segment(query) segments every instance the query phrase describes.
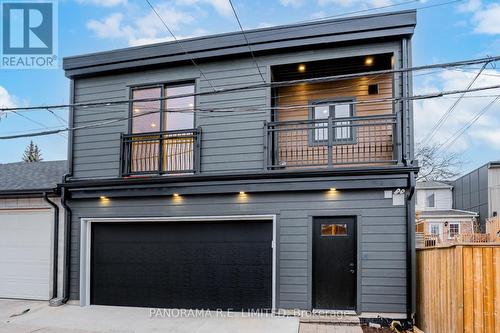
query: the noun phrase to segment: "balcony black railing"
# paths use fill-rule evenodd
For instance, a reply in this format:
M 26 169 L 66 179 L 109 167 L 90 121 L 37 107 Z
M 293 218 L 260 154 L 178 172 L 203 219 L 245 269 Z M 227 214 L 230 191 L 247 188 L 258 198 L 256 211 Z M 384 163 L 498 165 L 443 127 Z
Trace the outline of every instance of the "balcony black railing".
M 196 129 L 180 130 L 135 134 L 123 134 L 121 138 L 121 170 L 122 176 L 148 175 L 168 175 L 191 174 L 199 172 L 200 168 L 200 154 L 201 128 Z
M 378 115 L 362 117 L 334 118 L 315 120 L 304 120 L 266 123 L 265 128 L 265 151 L 268 170 L 312 168 L 324 168 L 387 165 L 398 164 L 398 150 L 397 133 L 400 132 L 396 116 L 392 115 Z

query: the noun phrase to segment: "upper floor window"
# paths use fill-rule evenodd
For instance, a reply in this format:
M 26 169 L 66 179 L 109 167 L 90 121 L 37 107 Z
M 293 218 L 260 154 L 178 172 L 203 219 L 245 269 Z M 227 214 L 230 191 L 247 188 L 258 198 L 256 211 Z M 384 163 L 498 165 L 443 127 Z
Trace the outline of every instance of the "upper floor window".
M 140 87 L 132 89 L 132 96 L 133 100 L 148 99 L 152 101 L 148 101 L 132 102 L 132 112 L 131 129 L 133 133 L 144 133 L 186 129 L 190 129 L 194 128 L 194 96 L 184 96 L 194 94 L 195 89 L 193 83 L 188 84 L 172 85 L 159 85 L 144 87 Z
M 426 205 L 431 208 L 435 207 L 435 194 L 433 193 L 429 194 L 427 194 L 426 201 Z
M 313 136 L 313 141 L 328 141 L 329 132 L 328 123 L 328 118 L 332 116 L 333 122 L 333 141 L 349 141 L 353 140 L 352 120 L 346 120 L 342 121 L 343 118 L 348 118 L 353 117 L 354 110 L 353 109 L 353 104 L 348 104 L 354 101 L 351 98 L 346 100 L 341 100 L 334 102 L 317 104 L 312 107 L 311 115 L 314 120 L 326 120 L 323 122 L 318 122 L 314 124 L 315 128 Z

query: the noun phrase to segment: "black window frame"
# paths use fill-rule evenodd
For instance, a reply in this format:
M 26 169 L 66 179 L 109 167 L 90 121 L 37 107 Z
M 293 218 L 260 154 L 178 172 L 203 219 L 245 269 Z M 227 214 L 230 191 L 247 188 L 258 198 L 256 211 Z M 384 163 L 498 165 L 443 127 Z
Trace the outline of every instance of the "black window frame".
M 332 119 L 332 123 L 342 122 L 342 119 L 355 117 L 356 111 L 355 105 L 356 99 L 355 97 L 343 97 L 341 98 L 316 100 L 310 101 L 309 114 L 309 120 L 316 120 L 315 115 L 315 108 L 318 106 L 323 106 L 327 105 L 329 109 L 329 115 Z M 357 142 L 355 127 L 352 125 L 353 121 L 351 120 L 344 121 L 350 123 L 345 125 L 350 128 L 350 136 L 347 138 L 336 138 L 336 128 L 332 129 L 333 135 L 332 142 L 334 145 L 353 144 Z M 313 128 L 310 129 L 309 140 L 309 145 L 327 145 L 329 140 L 328 136 L 330 132 L 328 125 L 328 118 L 324 121 L 327 124 L 326 139 L 316 139 L 316 134 L 317 128 L 315 128 L 315 123 L 313 123 Z M 349 102 L 349 117 L 345 117 L 335 118 L 335 105 L 340 104 L 344 104 Z
M 129 118 L 128 123 L 128 127 L 127 134 L 133 134 L 133 122 L 134 116 L 133 112 L 134 100 L 134 91 L 138 90 L 156 88 L 161 88 L 160 99 L 160 125 L 158 131 L 149 132 L 151 133 L 166 132 L 165 125 L 165 104 L 166 88 L 172 87 L 193 86 L 194 95 L 193 98 L 193 125 L 192 129 L 196 129 L 196 115 L 195 111 L 197 100 L 196 91 L 197 93 L 197 79 L 187 80 L 171 82 L 164 82 L 156 83 L 144 84 L 129 86 L 129 98 L 131 101 L 129 102 L 128 111 Z

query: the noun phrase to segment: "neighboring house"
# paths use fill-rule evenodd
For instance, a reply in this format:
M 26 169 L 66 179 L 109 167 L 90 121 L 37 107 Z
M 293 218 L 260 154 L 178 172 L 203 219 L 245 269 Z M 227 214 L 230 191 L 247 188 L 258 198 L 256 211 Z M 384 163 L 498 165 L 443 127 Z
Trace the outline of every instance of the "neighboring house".
M 437 236 L 440 242 L 444 243 L 454 241 L 458 235 L 469 235 L 474 233 L 477 220 L 478 214 L 474 212 L 452 209 L 453 205 L 453 187 L 447 183 L 435 181 L 423 181 L 416 184 L 416 219 L 417 231 L 421 232 L 427 235 L 432 235 Z
M 411 78 L 406 71 L 391 72 L 391 68 L 411 67 L 411 39 L 417 19 L 415 10 L 251 30 L 246 33 L 255 61 L 241 32 L 187 39 L 179 43 L 170 42 L 65 58 L 64 71 L 71 80 L 71 102 L 78 104 L 71 109 L 69 173 L 62 187 L 71 215 L 69 298 L 81 304 L 184 308 L 259 309 L 263 308 L 351 310 L 371 316 L 407 317 L 414 311 L 414 211 L 413 192 L 417 168 L 413 163 L 413 119 L 411 102 L 392 99 L 411 95 Z M 320 77 L 353 75 L 343 80 L 321 80 Z M 317 81 L 293 84 L 289 81 L 313 78 Z M 150 100 L 120 104 L 130 98 Z M 361 76 L 361 72 L 379 71 L 377 75 Z M 223 90 L 213 94 L 212 87 Z M 97 102 L 101 105 L 81 105 Z
M 0 164 L 0 298 L 10 298 L 48 300 L 62 294 L 63 254 L 63 232 L 63 210 L 60 205 L 60 198 L 57 193 L 56 189 L 67 169 L 66 161 L 42 162 Z M 54 263 L 54 226 L 58 222 L 58 261 Z M 55 263 L 60 269 L 55 270 Z
M 454 208 L 457 209 L 471 211 L 478 213 L 482 230 L 485 231 L 485 222 L 487 218 L 494 217 L 500 213 L 500 161 L 492 161 L 478 168 L 459 178 L 453 182 L 454 190 Z

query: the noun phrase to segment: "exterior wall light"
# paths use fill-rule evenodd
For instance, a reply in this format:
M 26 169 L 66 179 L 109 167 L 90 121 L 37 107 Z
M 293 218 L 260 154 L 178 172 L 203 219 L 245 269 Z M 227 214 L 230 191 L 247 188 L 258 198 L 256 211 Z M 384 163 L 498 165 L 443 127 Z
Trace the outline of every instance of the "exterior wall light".
M 330 188 L 330 191 L 333 192 L 337 191 L 337 189 L 335 188 Z
M 100 196 L 100 199 L 102 200 L 106 200 L 109 199 L 105 196 Z
M 179 197 L 179 194 L 177 193 L 173 193 L 174 198 L 175 197 Z
M 239 193 L 240 195 L 244 195 L 247 194 L 243 191 L 240 191 Z

